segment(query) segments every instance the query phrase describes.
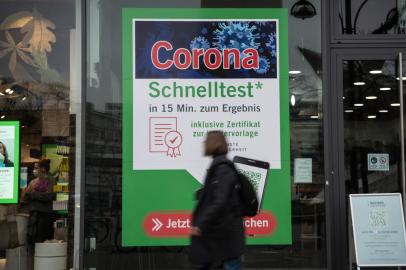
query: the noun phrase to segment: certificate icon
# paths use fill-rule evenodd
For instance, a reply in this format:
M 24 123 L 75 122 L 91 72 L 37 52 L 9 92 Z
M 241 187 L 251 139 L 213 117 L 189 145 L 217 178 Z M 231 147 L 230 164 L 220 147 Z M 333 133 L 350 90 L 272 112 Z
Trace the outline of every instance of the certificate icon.
M 180 156 L 180 148 L 179 148 L 182 143 L 183 139 L 177 128 L 177 117 L 149 117 L 149 126 L 150 130 L 149 135 L 149 152 L 154 153 L 166 153 L 167 156 L 174 157 Z

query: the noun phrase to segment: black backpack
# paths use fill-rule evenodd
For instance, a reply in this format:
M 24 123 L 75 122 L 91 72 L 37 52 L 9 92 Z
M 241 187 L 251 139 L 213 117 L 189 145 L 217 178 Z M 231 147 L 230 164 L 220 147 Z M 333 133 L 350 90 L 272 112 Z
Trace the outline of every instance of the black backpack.
M 239 172 L 233 163 L 230 161 L 228 162 L 222 162 L 216 166 L 223 164 L 230 166 L 234 170 L 238 177 L 238 182 L 235 187 L 238 193 L 239 197 L 239 201 L 241 208 L 241 212 L 242 216 L 246 216 L 251 217 L 257 215 L 259 208 L 259 204 L 257 195 L 253 185 L 246 175 Z M 213 172 L 208 172 L 211 173 Z
M 256 192 L 252 184 L 248 178 L 247 176 L 242 173 L 241 173 L 234 167 L 239 179 L 239 183 L 236 187 L 239 193 L 242 211 L 242 215 L 245 216 L 251 217 L 255 216 L 258 212 L 259 208 L 259 204 Z

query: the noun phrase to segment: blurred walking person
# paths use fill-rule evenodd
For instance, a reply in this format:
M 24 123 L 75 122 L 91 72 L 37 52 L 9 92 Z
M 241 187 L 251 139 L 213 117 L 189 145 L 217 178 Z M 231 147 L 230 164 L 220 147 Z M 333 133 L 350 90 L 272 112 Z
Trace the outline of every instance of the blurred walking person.
M 198 269 L 203 270 L 210 269 L 215 263 L 222 262 L 225 270 L 237 270 L 241 269 L 241 259 L 245 246 L 245 236 L 241 211 L 239 194 L 236 187 L 238 183 L 238 176 L 233 164 L 226 156 L 228 152 L 228 145 L 226 139 L 222 131 L 209 131 L 206 137 L 205 144 L 205 155 L 213 158 L 212 162 L 208 170 L 203 188 L 197 192 L 197 197 L 198 201 L 192 217 L 190 257 L 191 262 L 199 266 Z

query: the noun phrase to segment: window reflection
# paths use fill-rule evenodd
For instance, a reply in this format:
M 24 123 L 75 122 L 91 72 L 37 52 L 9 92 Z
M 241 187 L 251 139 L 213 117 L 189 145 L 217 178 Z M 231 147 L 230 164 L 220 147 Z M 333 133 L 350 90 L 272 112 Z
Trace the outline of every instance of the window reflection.
M 0 205 L 0 223 L 4 224 L 4 210 L 6 210 L 6 218 L 10 220 L 18 220 L 19 239 L 11 245 L 0 245 L 0 269 L 4 261 L 6 269 L 33 269 L 34 263 L 35 242 L 54 238 L 68 243 L 69 247 L 65 256 L 67 260 L 67 267 L 72 267 L 74 258 L 73 253 L 73 239 L 74 219 L 72 199 L 75 194 L 74 186 L 75 178 L 75 162 L 74 158 L 75 146 L 74 118 L 70 109 L 73 90 L 71 86 L 71 76 L 76 68 L 71 62 L 71 31 L 75 26 L 75 2 L 71 0 L 61 0 L 56 4 L 51 1 L 26 1 L 5 0 L 0 3 L 0 121 L 15 120 L 20 122 L 20 143 L 21 169 L 20 192 L 40 178 L 36 174 L 36 164 L 42 156 L 50 159 L 49 173 L 43 178 L 52 178 L 47 187 L 39 189 L 43 196 L 53 195 L 43 204 L 45 208 L 35 207 L 34 204 L 40 204 L 38 200 L 21 198 L 18 205 Z M 16 238 L 12 230 L 4 232 L 4 226 L 0 233 L 0 239 Z M 45 222 L 46 226 L 38 226 L 38 222 Z
M 406 34 L 406 4 L 404 1 L 390 0 L 383 1 L 377 0 L 340 0 L 338 7 L 338 24 L 340 34 L 354 34 L 358 35 L 373 34 L 389 34 L 402 35 Z

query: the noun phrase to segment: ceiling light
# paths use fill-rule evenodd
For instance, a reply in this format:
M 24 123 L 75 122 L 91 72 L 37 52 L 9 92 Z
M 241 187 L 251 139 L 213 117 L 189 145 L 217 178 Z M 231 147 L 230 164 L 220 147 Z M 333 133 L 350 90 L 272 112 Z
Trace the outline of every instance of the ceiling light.
M 400 103 L 394 103 L 390 104 L 391 106 L 396 107 L 400 106 Z
M 0 96 L 4 96 L 4 93 L 0 92 Z
M 365 105 L 361 103 L 360 103 L 355 103 L 354 106 L 357 107 L 361 107 Z
M 360 81 L 358 82 L 354 82 L 353 84 L 357 86 L 365 85 L 365 82 Z
M 377 99 L 377 96 L 366 96 L 365 99 L 369 100 L 373 100 Z
M 345 110 L 346 113 L 352 113 L 354 111 L 352 110 Z
M 317 119 L 320 117 L 317 115 L 313 115 L 309 117 L 312 119 Z
M 26 99 L 25 95 L 22 99 L 22 101 L 25 101 Z
M 5 118 L 5 115 L 2 115 L 0 118 L 3 119 Z
M 406 80 L 406 77 L 402 77 L 402 80 Z M 396 80 L 399 80 L 399 77 L 396 77 Z
M 343 101 L 345 99 L 344 95 L 343 97 Z
M 388 110 L 379 110 L 380 113 L 388 113 Z
M 10 90 L 9 93 L 9 95 L 12 95 L 14 92 L 14 90 Z
M 301 71 L 299 70 L 293 70 L 289 71 L 289 75 L 290 74 L 292 75 L 301 74 Z
M 296 100 L 295 99 L 295 95 L 293 95 L 292 94 L 291 99 L 290 101 L 292 106 L 295 106 Z
M 4 91 L 7 93 L 8 93 L 12 90 L 9 88 Z
M 370 115 L 369 114 L 368 119 L 375 119 L 377 117 L 374 115 Z
M 368 72 L 371 74 L 381 74 L 382 72 L 382 70 L 372 70 Z
M 388 91 L 392 89 L 389 87 L 381 87 L 380 90 L 383 91 Z

